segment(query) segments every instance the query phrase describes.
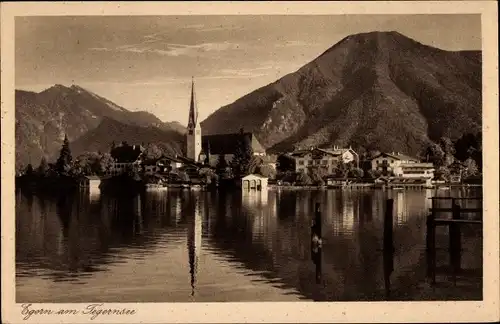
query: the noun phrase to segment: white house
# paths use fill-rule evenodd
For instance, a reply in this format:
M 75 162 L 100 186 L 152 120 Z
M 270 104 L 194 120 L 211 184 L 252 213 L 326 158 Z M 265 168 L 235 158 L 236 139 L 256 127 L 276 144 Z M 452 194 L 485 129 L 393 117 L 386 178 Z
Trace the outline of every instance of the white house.
M 320 167 L 325 169 L 329 173 L 333 173 L 339 162 L 347 163 L 354 162 L 358 163 L 358 157 L 356 152 L 350 148 L 347 149 L 335 147 L 331 149 L 312 148 L 305 150 L 298 150 L 291 153 L 289 155 L 295 162 L 295 172 L 307 172 L 309 167 Z
M 434 179 L 434 171 L 435 171 L 433 163 L 407 163 L 405 164 L 401 164 L 395 167 L 394 168 L 394 176 L 409 179 Z
M 394 152 L 390 153 L 382 153 L 374 157 L 371 161 L 371 170 L 378 170 L 384 172 L 394 172 L 394 168 L 396 168 L 403 164 L 418 163 L 418 159 L 402 154 L 398 152 Z
M 242 181 L 241 185 L 243 190 L 252 190 L 263 191 L 267 191 L 268 178 L 262 176 L 257 174 L 251 174 L 242 178 Z

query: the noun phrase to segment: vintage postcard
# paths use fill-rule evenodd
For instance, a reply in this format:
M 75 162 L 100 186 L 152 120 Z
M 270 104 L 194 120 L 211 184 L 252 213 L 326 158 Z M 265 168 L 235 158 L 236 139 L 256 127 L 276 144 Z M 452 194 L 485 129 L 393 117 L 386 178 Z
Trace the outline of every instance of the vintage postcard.
M 371 2 L 133 2 L 1 3 L 2 211 L 2 321 L 9 323 L 321 322 L 478 322 L 499 320 L 498 70 L 497 9 L 495 1 Z

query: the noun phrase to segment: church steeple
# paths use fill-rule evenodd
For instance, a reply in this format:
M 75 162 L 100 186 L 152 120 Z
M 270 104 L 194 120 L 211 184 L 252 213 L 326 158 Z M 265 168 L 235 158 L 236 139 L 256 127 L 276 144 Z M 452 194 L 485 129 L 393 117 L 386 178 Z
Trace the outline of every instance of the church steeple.
M 186 157 L 197 162 L 198 162 L 200 156 L 201 150 L 201 127 L 198 122 L 198 112 L 196 103 L 196 99 L 194 85 L 194 78 L 192 78 L 191 95 L 189 111 L 186 144 L 187 144 L 186 151 Z
M 191 97 L 189 115 L 188 124 L 188 128 L 191 129 L 195 128 L 197 126 L 198 110 L 197 112 L 196 99 L 194 85 L 194 78 L 192 78 Z

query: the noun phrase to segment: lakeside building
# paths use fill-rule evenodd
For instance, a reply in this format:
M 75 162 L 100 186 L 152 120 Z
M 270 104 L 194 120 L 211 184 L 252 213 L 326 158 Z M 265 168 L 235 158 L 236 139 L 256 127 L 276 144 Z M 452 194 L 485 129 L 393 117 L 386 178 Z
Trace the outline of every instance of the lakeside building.
M 359 163 L 357 153 L 351 148 L 346 149 L 334 146 L 332 149 L 327 149 L 313 148 L 302 150 L 297 150 L 287 155 L 295 161 L 295 172 L 303 172 L 307 173 L 309 167 L 320 167 L 326 169 L 328 173 L 332 173 L 340 162 L 346 163 L 354 162 Z
M 267 177 L 262 176 L 258 174 L 250 174 L 242 178 L 241 186 L 243 190 L 267 191 L 268 179 Z
M 144 161 L 143 166 L 145 175 L 152 175 L 158 173 L 168 174 L 169 172 L 177 170 L 183 166 L 182 162 L 179 158 L 163 156 L 158 159 Z
M 391 153 L 381 153 L 373 158 L 372 157 L 371 164 L 371 169 L 380 171 L 384 173 L 389 172 L 394 172 L 394 168 L 401 166 L 402 164 L 417 163 L 420 161 L 415 158 L 408 156 L 398 152 L 393 152 Z
M 383 174 L 390 173 L 399 178 L 412 179 L 433 179 L 435 170 L 433 163 L 422 163 L 416 158 L 397 152 L 393 152 L 391 153 L 382 153 L 374 157 L 371 161 L 371 166 L 373 170 L 381 171 Z
M 129 170 L 140 171 L 142 166 L 142 161 L 144 149 L 141 145 L 129 145 L 126 143 L 122 143 L 122 144 L 112 149 L 110 153 L 114 161 L 111 166 L 109 170 L 106 174 L 109 175 L 114 176 L 122 174 Z
M 253 133 L 245 132 L 247 133 L 226 134 L 206 135 L 202 137 L 202 157 L 204 158 L 203 162 L 215 168 L 219 158 L 223 157 L 229 165 L 232 161 L 235 152 L 242 141 L 247 141 L 251 146 L 254 156 L 259 156 L 263 157 L 267 154 L 265 150 Z
M 433 163 L 408 163 L 406 164 L 402 164 L 394 168 L 394 172 L 395 176 L 408 179 L 434 179 L 434 171 L 435 171 Z

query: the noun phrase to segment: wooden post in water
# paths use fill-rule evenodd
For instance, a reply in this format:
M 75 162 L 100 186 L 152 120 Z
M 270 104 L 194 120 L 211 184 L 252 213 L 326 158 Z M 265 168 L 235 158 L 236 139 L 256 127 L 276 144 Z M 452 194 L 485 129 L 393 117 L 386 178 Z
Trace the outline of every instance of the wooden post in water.
M 432 203 L 431 213 L 428 215 L 426 224 L 427 228 L 426 238 L 427 260 L 427 274 L 429 278 L 431 278 L 433 284 L 435 284 L 435 251 L 436 253 L 435 246 L 435 220 L 435 201 L 433 198 Z
M 393 256 L 394 252 L 393 233 L 393 199 L 387 199 L 386 204 L 384 220 L 384 229 L 383 248 L 384 278 L 386 294 L 386 299 L 389 300 L 391 295 L 390 284 L 390 278 L 392 273 L 394 269 L 394 260 Z
M 394 200 L 392 199 L 387 199 L 386 204 L 385 214 L 384 221 L 384 240 L 383 238 L 384 251 L 393 253 L 394 251 L 393 236 L 393 204 Z
M 320 284 L 322 275 L 321 266 L 322 260 L 321 256 L 322 252 L 322 223 L 320 205 L 319 203 L 315 203 L 315 213 L 312 226 L 311 227 L 311 257 L 313 262 L 316 266 L 316 282 Z
M 455 274 L 460 271 L 461 265 L 461 237 L 460 224 L 451 222 L 449 226 L 449 242 L 450 264 L 452 267 Z M 460 207 L 455 201 L 455 199 L 452 199 L 452 219 L 456 220 L 460 219 Z
M 320 207 L 320 203 L 316 203 L 315 208 L 315 219 L 316 233 L 321 239 L 322 233 L 322 219 Z

